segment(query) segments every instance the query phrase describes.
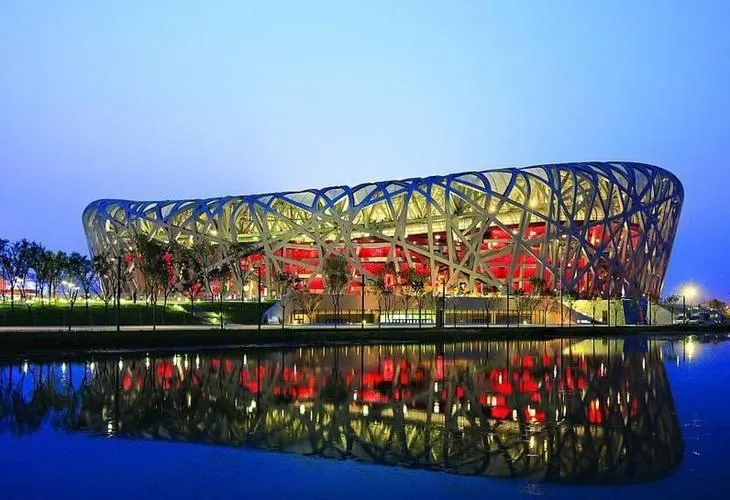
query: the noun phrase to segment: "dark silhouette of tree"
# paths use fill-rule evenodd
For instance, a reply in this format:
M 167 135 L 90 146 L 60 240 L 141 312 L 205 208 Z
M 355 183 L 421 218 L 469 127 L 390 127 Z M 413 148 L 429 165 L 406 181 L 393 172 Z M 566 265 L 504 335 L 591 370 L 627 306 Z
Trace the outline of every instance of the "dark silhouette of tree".
M 109 304 L 114 298 L 117 284 L 121 277 L 116 275 L 118 267 L 112 259 L 115 258 L 110 254 L 100 254 L 93 257 L 92 262 L 93 269 L 98 281 L 97 286 L 93 288 L 97 296 L 104 302 L 106 311 Z
M 25 298 L 25 285 L 30 267 L 30 252 L 31 244 L 25 239 L 11 243 L 4 240 L 4 244 L 0 245 L 0 269 L 3 274 L 3 278 L 10 287 L 11 295 L 11 309 L 14 309 L 14 303 L 16 284 L 16 279 L 20 280 L 21 284 L 21 299 Z
M 335 326 L 340 320 L 340 307 L 341 297 L 349 282 L 349 278 L 348 261 L 344 255 L 337 253 L 332 253 L 326 256 L 322 268 L 322 273 L 326 283 L 327 291 L 331 294 L 335 311 Z
M 161 288 L 161 283 L 169 277 L 165 259 L 165 248 L 161 243 L 142 234 L 136 234 L 134 238 L 133 247 L 132 251 L 135 264 L 142 278 L 143 290 L 148 303 L 152 309 L 152 322 L 153 330 L 156 330 L 156 326 L 157 322 L 156 313 L 159 292 Z

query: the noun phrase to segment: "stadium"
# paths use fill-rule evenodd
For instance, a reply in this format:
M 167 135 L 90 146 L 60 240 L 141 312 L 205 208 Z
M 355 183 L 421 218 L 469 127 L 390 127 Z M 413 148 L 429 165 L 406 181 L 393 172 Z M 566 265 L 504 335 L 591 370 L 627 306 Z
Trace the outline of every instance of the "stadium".
M 426 278 L 435 290 L 456 290 L 461 295 L 480 295 L 521 290 L 529 293 L 537 276 L 552 289 L 569 290 L 585 297 L 660 296 L 683 201 L 683 186 L 673 174 L 657 166 L 628 162 L 591 162 L 541 165 L 361 184 L 353 187 L 339 186 L 301 191 L 200 199 L 149 202 L 108 199 L 92 202 L 83 213 L 83 223 L 92 255 L 122 255 L 135 235 L 187 245 L 200 238 L 214 245 L 253 243 L 260 245 L 260 268 L 264 294 L 272 294 L 276 273 L 296 274 L 310 291 L 318 294 L 327 288 L 321 273 L 324 257 L 337 251 L 348 258 L 351 280 L 346 293 L 359 295 L 362 278 L 402 273 L 411 268 Z

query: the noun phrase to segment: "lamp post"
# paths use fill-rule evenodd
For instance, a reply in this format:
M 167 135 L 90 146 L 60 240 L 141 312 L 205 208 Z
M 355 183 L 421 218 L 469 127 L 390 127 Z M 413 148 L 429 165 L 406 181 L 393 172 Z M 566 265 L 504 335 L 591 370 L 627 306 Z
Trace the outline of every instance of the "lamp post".
M 445 301 L 446 295 L 446 278 L 442 276 L 442 288 L 441 305 L 442 303 L 441 312 L 441 324 L 442 328 L 446 326 L 445 325 L 446 299 Z
M 361 329 L 364 329 L 365 325 L 365 287 L 366 281 L 364 271 L 361 275 Z
M 117 262 L 117 279 L 116 302 L 116 331 L 119 332 L 120 330 L 120 309 L 121 287 L 121 256 L 116 258 Z
M 514 273 L 513 265 L 516 260 L 515 255 L 515 242 L 513 238 L 511 241 L 507 241 L 505 244 L 506 248 L 513 247 L 510 256 L 510 261 L 508 267 L 508 273 L 506 283 L 506 327 L 509 328 L 510 324 L 510 310 L 509 306 L 510 296 L 509 298 L 510 289 L 513 285 L 513 281 Z
M 680 289 L 680 293 L 682 297 L 683 307 L 684 323 L 687 323 L 688 321 L 686 306 L 686 301 L 689 300 L 691 305 L 693 300 L 699 296 L 699 290 L 697 286 L 693 284 L 686 284 Z
M 683 322 L 687 323 L 686 308 L 686 300 L 684 295 L 682 295 L 683 309 L 683 318 L 684 318 Z
M 261 332 L 261 307 L 262 297 L 261 290 L 262 286 L 261 273 L 261 265 L 259 265 L 254 268 L 257 270 L 257 288 L 258 300 L 257 309 L 258 327 L 258 331 Z
M 509 328 L 510 324 L 510 309 L 509 304 L 510 300 L 510 296 L 509 294 L 511 286 L 511 283 L 508 282 L 506 288 L 506 327 Z M 511 282 L 511 279 L 507 280 Z
M 222 275 L 220 268 L 219 270 L 220 281 L 219 288 L 219 311 L 220 329 L 223 330 L 224 328 L 223 301 L 224 285 L 224 279 Z
M 651 299 L 650 295 L 646 295 L 647 301 L 647 325 L 651 327 Z
M 562 328 L 564 325 L 564 316 L 563 295 L 563 287 L 562 278 L 560 281 L 559 287 L 559 291 L 560 313 L 560 327 Z

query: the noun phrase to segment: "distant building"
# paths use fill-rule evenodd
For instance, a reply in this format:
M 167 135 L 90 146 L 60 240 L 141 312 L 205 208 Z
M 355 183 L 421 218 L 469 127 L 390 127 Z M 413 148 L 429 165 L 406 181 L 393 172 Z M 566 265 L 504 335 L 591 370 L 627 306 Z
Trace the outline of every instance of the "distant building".
M 445 286 L 466 295 L 505 291 L 506 287 L 530 291 L 534 277 L 541 277 L 550 288 L 574 291 L 585 296 L 660 295 L 683 202 L 683 187 L 675 176 L 662 168 L 640 163 L 616 162 L 589 162 L 511 168 L 300 191 L 189 200 L 147 202 L 101 199 L 90 204 L 83 213 L 83 223 L 92 253 L 124 254 L 135 232 L 163 241 L 175 240 L 186 245 L 198 237 L 218 246 L 240 241 L 262 245 L 261 269 L 266 290 L 272 290 L 272 276 L 283 271 L 299 276 L 311 291 L 323 291 L 325 284 L 321 275 L 321 265 L 326 254 L 339 251 L 349 259 L 352 279 L 349 293 L 359 293 L 360 276 L 388 275 L 388 261 L 397 272 L 412 269 L 426 277 L 433 286 Z

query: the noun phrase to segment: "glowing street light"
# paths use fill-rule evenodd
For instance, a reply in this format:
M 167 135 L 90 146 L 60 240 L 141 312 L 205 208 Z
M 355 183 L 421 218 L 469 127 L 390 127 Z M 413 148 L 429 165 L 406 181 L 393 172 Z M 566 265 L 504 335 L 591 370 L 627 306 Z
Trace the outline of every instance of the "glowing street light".
M 699 286 L 692 284 L 686 284 L 681 288 L 680 293 L 682 296 L 687 298 L 691 302 L 700 295 Z
M 684 322 L 687 322 L 688 318 L 687 319 L 686 302 L 689 301 L 691 305 L 694 300 L 700 298 L 700 290 L 698 286 L 692 283 L 689 283 L 682 286 L 679 291 L 679 294 L 682 298 L 683 304 L 683 308 Z

